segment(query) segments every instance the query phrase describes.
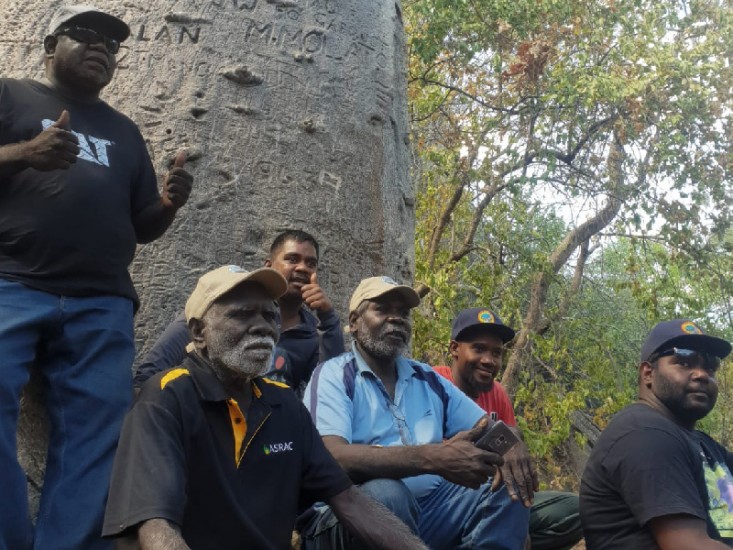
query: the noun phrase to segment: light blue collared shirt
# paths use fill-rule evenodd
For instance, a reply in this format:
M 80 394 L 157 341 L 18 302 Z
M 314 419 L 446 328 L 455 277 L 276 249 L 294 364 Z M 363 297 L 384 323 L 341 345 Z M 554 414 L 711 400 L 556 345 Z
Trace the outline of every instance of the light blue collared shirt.
M 368 366 L 352 343 L 352 350 L 322 364 L 316 369 L 305 392 L 304 401 L 321 436 L 340 436 L 350 443 L 387 446 L 406 446 L 439 443 L 461 431 L 470 429 L 486 414 L 476 403 L 427 365 L 400 356 L 397 361 L 397 378 L 394 401 L 390 398 L 382 382 Z M 411 489 L 420 493 L 437 480 L 427 480 L 437 476 L 419 476 L 419 478 L 409 478 Z M 444 393 L 443 397 L 428 383 L 427 378 L 433 376 Z M 348 396 L 347 389 L 350 385 L 353 389 L 353 397 Z

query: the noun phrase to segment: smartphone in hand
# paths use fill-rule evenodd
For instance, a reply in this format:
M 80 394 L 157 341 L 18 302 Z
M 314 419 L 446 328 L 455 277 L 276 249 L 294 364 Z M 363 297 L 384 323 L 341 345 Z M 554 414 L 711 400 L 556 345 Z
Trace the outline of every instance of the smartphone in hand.
M 484 450 L 494 452 L 502 456 L 516 444 L 520 440 L 514 433 L 503 421 L 498 421 L 476 441 L 475 445 Z

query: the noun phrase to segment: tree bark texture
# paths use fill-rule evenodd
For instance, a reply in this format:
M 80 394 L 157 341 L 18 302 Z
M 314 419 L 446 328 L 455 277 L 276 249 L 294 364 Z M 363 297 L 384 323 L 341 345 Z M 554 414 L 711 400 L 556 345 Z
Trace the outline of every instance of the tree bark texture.
M 184 304 L 198 277 L 209 269 L 232 262 L 251 268 L 260 267 L 275 234 L 290 227 L 312 232 L 321 243 L 319 281 L 343 316 L 350 293 L 362 277 L 385 273 L 401 281 L 413 281 L 414 194 L 408 178 L 408 138 L 406 96 L 406 56 L 399 0 L 113 0 L 96 2 L 99 7 L 123 18 L 133 31 L 118 55 L 119 67 L 112 84 L 103 91 L 103 99 L 136 121 L 147 141 L 157 172 L 165 174 L 178 148 L 185 148 L 190 156 L 186 167 L 196 176 L 193 195 L 163 239 L 140 248 L 131 269 L 142 303 L 136 318 L 137 351 L 143 352 Z M 51 17 L 62 2 L 0 0 L 3 38 L 0 42 L 0 75 L 4 77 L 39 77 L 42 73 L 42 41 Z M 31 391 L 24 396 L 25 406 L 20 429 L 20 455 L 32 487 L 41 484 L 44 430 Z

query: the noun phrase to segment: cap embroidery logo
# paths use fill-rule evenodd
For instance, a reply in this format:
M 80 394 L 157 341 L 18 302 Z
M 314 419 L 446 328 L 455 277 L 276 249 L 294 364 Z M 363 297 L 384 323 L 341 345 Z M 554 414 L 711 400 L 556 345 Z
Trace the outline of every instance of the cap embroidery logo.
M 386 276 L 382 276 L 381 278 L 383 282 L 391 285 L 396 286 L 399 284 L 390 277 Z
M 702 334 L 702 331 L 693 323 L 689 321 L 685 322 L 681 326 L 682 331 L 688 334 Z
M 483 310 L 478 313 L 478 321 L 481 323 L 494 323 L 495 319 L 492 313 L 488 310 Z
M 228 268 L 229 271 L 233 273 L 236 273 L 245 272 L 245 271 L 242 267 L 235 265 L 229 265 Z

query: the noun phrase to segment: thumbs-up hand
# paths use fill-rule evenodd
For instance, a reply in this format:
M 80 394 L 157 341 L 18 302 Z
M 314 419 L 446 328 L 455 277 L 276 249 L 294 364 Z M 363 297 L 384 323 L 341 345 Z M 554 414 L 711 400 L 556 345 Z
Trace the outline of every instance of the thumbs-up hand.
M 185 151 L 179 150 L 176 155 L 173 164 L 164 181 L 161 199 L 163 206 L 167 209 L 177 210 L 186 203 L 191 193 L 193 182 L 193 176 L 183 168 L 187 159 L 187 155 Z
M 51 126 L 65 130 L 70 130 L 70 115 L 67 110 L 63 110 L 56 122 Z
M 319 285 L 317 279 L 317 275 L 314 271 L 310 277 L 310 282 L 302 286 L 301 291 L 302 296 L 305 303 L 311 309 L 324 312 L 331 311 L 333 308 L 332 304 L 323 290 Z
M 53 124 L 29 141 L 20 143 L 22 161 L 29 167 L 41 171 L 50 171 L 60 169 L 67 169 L 76 162 L 79 151 L 78 140 L 75 134 L 70 131 L 71 127 L 70 113 L 64 109 L 58 119 Z

